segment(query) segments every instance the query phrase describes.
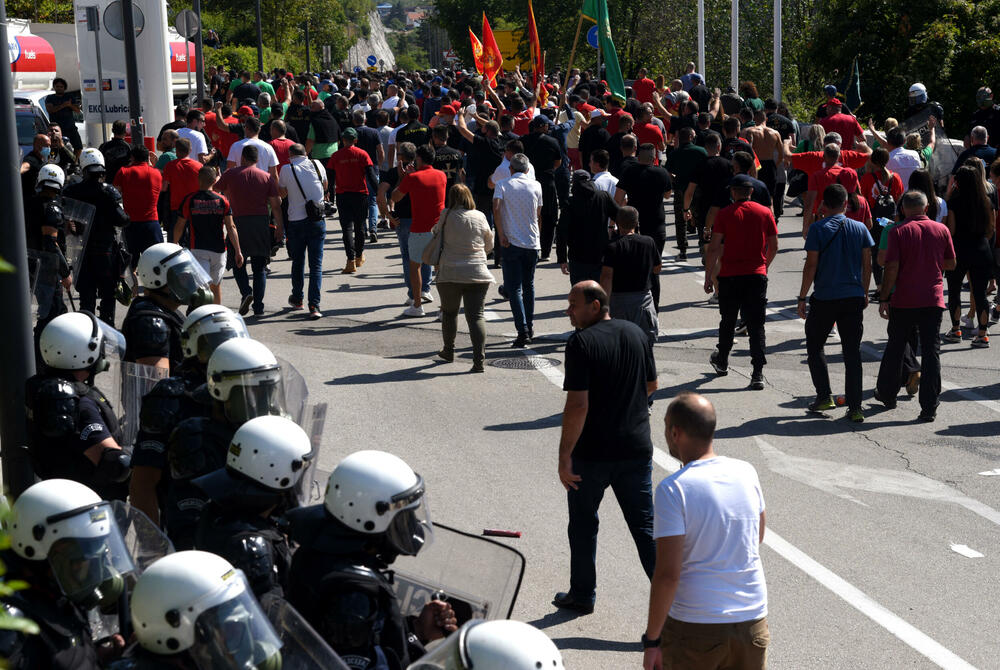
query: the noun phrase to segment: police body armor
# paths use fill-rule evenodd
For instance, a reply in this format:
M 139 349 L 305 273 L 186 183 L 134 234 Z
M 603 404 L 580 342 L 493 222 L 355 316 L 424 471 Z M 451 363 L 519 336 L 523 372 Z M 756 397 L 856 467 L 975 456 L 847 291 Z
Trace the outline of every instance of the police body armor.
M 109 254 L 115 241 L 115 230 L 129 224 L 129 218 L 123 209 L 121 195 L 115 187 L 92 177 L 86 177 L 81 181 L 66 187 L 62 193 L 66 196 L 93 205 L 96 209 L 92 229 L 88 238 L 86 255 Z
M 353 670 L 390 670 L 405 669 L 411 661 L 423 655 L 423 646 L 410 631 L 392 588 L 392 574 L 386 563 L 367 551 L 373 538 L 355 532 L 338 523 L 320 505 L 296 509 L 288 513 L 290 539 L 300 545 L 295 554 L 289 579 L 288 600 Z
M 167 459 L 169 464 L 171 481 L 168 486 L 165 527 L 168 535 L 178 551 L 193 548 L 197 524 L 208 502 L 207 496 L 190 481 L 195 478 L 225 467 L 226 455 L 235 429 L 228 424 L 208 417 L 196 417 L 182 420 L 172 432 L 167 445 Z
M 122 450 L 106 449 L 97 465 L 74 448 L 86 426 L 80 426 L 80 399 L 86 397 L 93 401 L 99 409 L 104 425 L 117 443 L 121 437 L 118 419 L 109 401 L 99 389 L 83 382 L 70 381 L 51 374 L 39 374 L 26 381 L 26 414 L 28 422 L 29 450 L 34 470 L 41 479 L 63 478 L 77 481 L 90 487 L 105 500 L 119 499 L 124 500 L 127 495 L 127 485 L 122 484 L 127 478 L 129 465 L 128 454 Z
M 180 332 L 183 321 L 179 313 L 163 307 L 148 297 L 140 297 L 132 302 L 122 324 L 122 333 L 126 336 L 127 347 L 125 360 L 133 362 L 148 355 L 146 352 L 160 350 L 166 345 L 169 345 L 170 368 L 172 372 L 177 370 L 183 360 L 183 356 L 180 338 Z
M 275 520 L 257 515 L 238 506 L 222 505 L 213 500 L 207 505 L 200 518 L 195 536 L 195 548 L 222 556 L 235 567 L 242 570 L 255 595 L 259 600 L 268 595 L 284 597 L 292 555 L 287 539 Z

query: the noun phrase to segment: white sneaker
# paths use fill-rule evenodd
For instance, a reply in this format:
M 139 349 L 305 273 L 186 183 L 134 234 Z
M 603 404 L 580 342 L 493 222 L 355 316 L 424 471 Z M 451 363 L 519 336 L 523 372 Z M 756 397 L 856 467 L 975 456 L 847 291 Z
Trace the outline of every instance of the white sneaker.
M 421 317 L 426 316 L 422 306 L 413 306 L 411 305 L 403 311 L 402 315 L 406 317 Z
M 708 299 L 708 304 L 713 305 L 717 305 L 719 302 L 719 298 L 717 293 L 713 293 Z
M 429 292 L 423 292 L 421 295 L 423 304 L 424 303 L 429 303 L 433 302 L 433 297 L 431 293 Z
M 404 304 L 404 306 L 412 306 L 413 304 L 413 299 L 408 297 Z

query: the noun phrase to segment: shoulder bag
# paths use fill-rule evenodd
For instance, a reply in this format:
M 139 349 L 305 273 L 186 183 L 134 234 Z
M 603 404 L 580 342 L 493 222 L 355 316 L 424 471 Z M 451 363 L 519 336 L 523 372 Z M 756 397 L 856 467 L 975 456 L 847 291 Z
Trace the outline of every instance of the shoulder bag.
M 325 218 L 325 208 L 323 203 L 308 199 L 301 185 L 294 165 L 289 163 L 290 170 L 297 185 L 305 201 L 305 208 L 307 216 L 310 220 L 321 220 Z M 311 159 L 307 158 L 317 177 L 319 180 L 319 173 Z
M 421 260 L 425 264 L 433 266 L 439 265 L 444 245 L 444 228 L 453 208 L 449 208 L 439 227 L 434 231 L 431 239 L 424 249 Z

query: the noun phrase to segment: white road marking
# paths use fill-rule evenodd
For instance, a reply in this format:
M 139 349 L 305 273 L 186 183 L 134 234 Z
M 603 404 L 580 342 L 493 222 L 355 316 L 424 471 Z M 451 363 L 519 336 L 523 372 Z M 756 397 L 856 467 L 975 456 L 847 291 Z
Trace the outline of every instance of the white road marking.
M 981 558 L 985 555 L 963 544 L 951 544 L 950 547 L 954 552 L 969 558 Z
M 893 613 L 790 543 L 768 526 L 763 543 L 860 612 L 937 665 L 948 670 L 977 670 L 973 666 L 912 625 Z M 669 474 L 680 468 L 678 462 L 660 449 L 653 446 L 653 460 Z M 550 382 L 562 389 L 564 375 L 557 367 L 538 369 Z M 526 349 L 522 352 L 527 356 L 538 355 L 532 349 Z
M 500 314 L 492 310 L 484 310 L 484 319 L 487 321 L 497 321 L 503 318 Z
M 980 472 L 977 474 L 984 476 L 1000 476 L 1000 468 L 995 469 L 987 471 Z

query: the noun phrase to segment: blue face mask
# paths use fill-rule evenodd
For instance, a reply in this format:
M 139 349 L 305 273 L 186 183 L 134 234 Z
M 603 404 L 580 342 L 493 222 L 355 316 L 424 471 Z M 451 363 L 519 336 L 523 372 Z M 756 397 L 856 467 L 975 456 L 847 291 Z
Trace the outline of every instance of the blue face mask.
M 40 153 L 43 159 L 47 159 L 50 155 L 51 151 L 50 147 L 43 147 L 40 151 Z

